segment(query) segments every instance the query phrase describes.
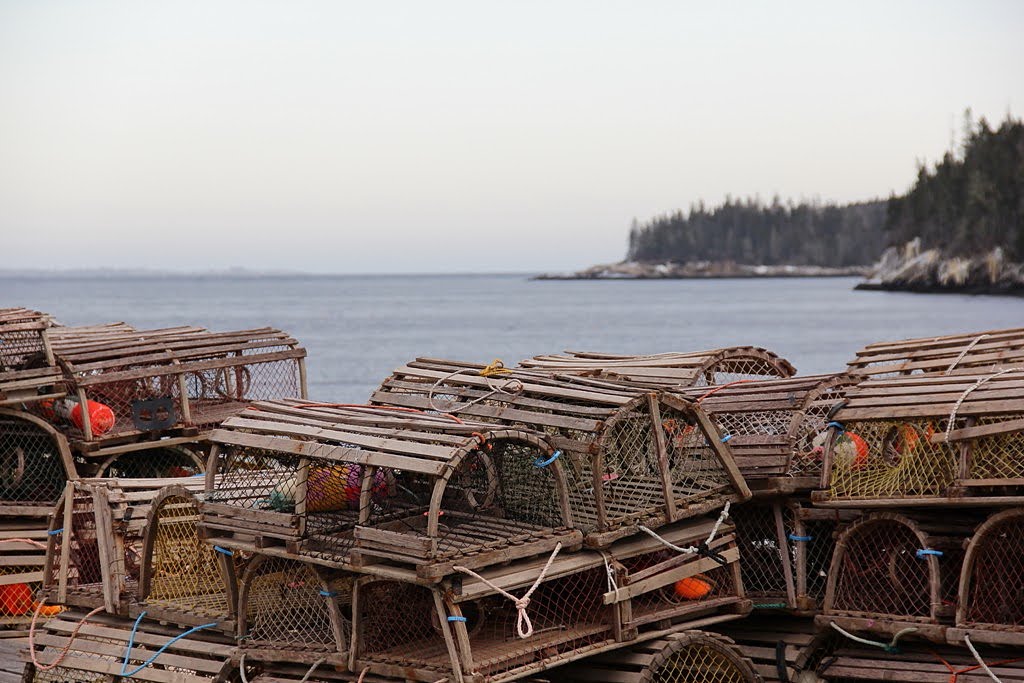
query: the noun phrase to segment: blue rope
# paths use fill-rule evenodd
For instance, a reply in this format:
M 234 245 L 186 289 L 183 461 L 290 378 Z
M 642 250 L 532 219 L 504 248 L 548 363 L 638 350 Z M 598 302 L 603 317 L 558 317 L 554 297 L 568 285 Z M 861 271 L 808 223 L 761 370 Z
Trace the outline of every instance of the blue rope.
M 790 533 L 788 536 L 789 540 L 797 542 L 808 542 L 813 540 L 814 536 L 798 536 L 794 534 Z
M 233 551 L 214 544 L 214 548 L 216 551 L 229 556 L 233 556 Z
M 546 467 L 551 464 L 560 457 L 562 453 L 560 450 L 556 450 L 548 459 L 538 458 L 533 462 L 534 466 L 538 468 L 542 468 Z
M 58 528 L 60 529 L 50 530 L 52 531 L 47 531 L 47 535 L 50 536 L 55 536 L 60 534 L 63 533 L 64 529 L 62 528 Z
M 467 617 L 461 616 L 448 616 L 447 619 L 448 622 L 462 622 L 464 623 L 468 621 Z
M 845 432 L 845 428 L 843 424 L 836 421 L 832 421 L 827 424 L 825 428 L 832 428 L 836 429 L 841 433 Z
M 728 442 L 733 436 L 734 435 L 728 434 L 719 439 L 723 443 L 724 443 Z
M 915 554 L 918 559 L 923 559 L 927 556 L 938 556 L 940 557 L 944 555 L 943 551 L 928 549 L 918 549 Z
M 144 610 L 138 617 L 135 622 L 132 629 L 124 657 L 119 675 L 123 677 L 131 677 L 153 663 L 163 652 L 177 641 L 195 632 L 208 628 L 216 627 L 218 624 L 215 622 L 194 627 L 172 638 L 163 645 L 148 659 L 142 664 L 130 672 L 127 671 L 128 662 L 134 645 L 134 640 L 140 623 L 147 613 Z
M 330 598 L 335 597 L 339 594 L 337 592 L 333 591 L 319 590 L 319 594 L 324 597 L 328 597 Z

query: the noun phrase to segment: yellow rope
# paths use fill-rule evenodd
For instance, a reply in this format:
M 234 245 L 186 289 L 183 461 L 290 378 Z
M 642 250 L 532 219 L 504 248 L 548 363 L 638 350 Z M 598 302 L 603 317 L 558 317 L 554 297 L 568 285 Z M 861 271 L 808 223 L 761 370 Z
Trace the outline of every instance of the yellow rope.
M 498 375 L 508 374 L 512 372 L 512 370 L 505 367 L 501 359 L 494 359 L 492 362 L 479 372 L 479 376 L 484 377 L 488 377 Z

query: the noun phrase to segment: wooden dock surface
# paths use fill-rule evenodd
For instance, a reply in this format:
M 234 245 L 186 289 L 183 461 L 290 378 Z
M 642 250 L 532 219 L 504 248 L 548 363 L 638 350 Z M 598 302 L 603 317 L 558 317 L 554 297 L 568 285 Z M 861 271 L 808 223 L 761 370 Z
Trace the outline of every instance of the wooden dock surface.
M 28 646 L 28 638 L 0 638 L 0 683 L 21 683 L 25 665 L 18 653 Z

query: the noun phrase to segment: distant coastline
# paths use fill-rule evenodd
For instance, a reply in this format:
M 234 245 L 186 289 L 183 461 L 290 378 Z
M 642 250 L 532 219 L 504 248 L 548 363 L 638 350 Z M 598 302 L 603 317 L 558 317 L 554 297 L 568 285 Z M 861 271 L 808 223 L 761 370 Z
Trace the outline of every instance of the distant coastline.
M 682 263 L 667 262 L 655 263 L 624 261 L 618 263 L 596 265 L 583 270 L 569 273 L 548 273 L 535 276 L 534 280 L 625 280 L 680 279 L 749 278 L 849 277 L 867 277 L 873 269 L 869 266 L 856 266 L 834 267 L 799 265 L 760 265 L 742 264 L 726 261 L 701 261 Z

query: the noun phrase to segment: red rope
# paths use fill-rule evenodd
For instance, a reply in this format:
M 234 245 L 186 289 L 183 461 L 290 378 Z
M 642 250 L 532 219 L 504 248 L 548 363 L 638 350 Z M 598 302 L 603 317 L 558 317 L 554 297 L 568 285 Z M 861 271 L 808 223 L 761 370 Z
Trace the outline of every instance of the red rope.
M 946 666 L 950 673 L 949 683 L 957 683 L 959 675 L 971 672 L 983 668 L 978 664 L 957 670 L 941 656 L 933 650 L 931 650 L 932 654 L 941 662 Z M 1017 662 L 1024 661 L 1024 658 L 1015 658 L 1000 661 L 990 664 L 990 666 L 999 666 Z
M 370 410 L 376 410 L 400 412 L 429 415 L 431 414 L 419 409 L 394 406 L 370 406 L 363 404 L 325 403 L 306 403 L 296 406 L 302 408 L 340 408 Z M 436 415 L 448 418 L 459 424 L 465 424 L 462 420 L 452 414 L 446 413 L 439 413 Z
M 708 397 L 723 389 L 739 384 L 756 381 L 753 379 L 741 379 L 721 385 L 715 387 L 695 400 L 699 403 Z
M 91 617 L 104 610 L 104 607 L 98 607 L 90 612 L 82 618 L 71 633 L 67 642 L 55 661 L 47 665 L 41 664 L 37 659 L 34 640 L 37 621 L 45 602 L 45 598 L 37 604 L 30 626 L 29 635 L 29 650 L 32 662 L 38 670 L 47 671 L 56 667 L 61 663 L 68 653 L 79 631 Z

